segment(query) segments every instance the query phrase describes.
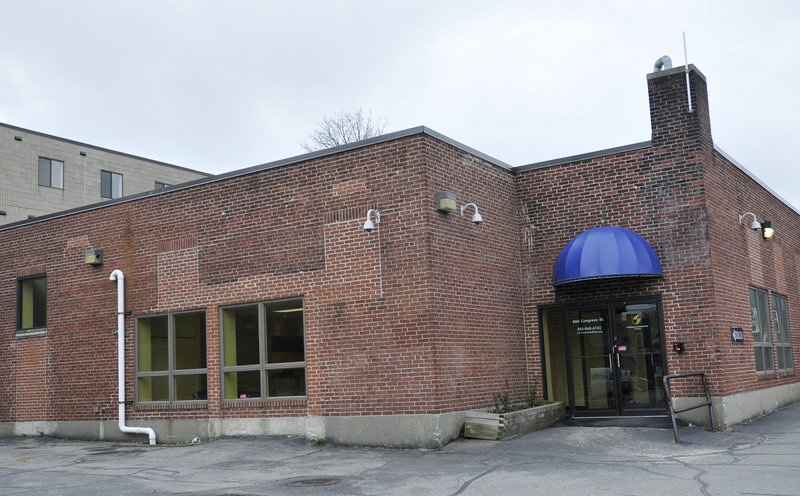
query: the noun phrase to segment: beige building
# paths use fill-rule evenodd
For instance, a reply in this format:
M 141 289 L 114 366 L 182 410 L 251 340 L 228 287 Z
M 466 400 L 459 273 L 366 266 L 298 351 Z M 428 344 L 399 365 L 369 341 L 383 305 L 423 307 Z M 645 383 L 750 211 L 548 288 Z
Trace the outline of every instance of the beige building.
M 0 225 L 29 219 L 86 205 L 154 190 L 207 177 L 205 173 L 169 164 L 0 123 Z

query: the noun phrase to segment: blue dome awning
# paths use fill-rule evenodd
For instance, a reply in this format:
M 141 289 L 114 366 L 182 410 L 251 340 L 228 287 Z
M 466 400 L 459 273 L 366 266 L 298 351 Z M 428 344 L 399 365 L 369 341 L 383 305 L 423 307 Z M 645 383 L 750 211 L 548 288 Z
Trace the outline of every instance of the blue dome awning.
M 644 238 L 632 231 L 621 227 L 598 227 L 586 231 L 573 238 L 562 250 L 556 262 L 553 273 L 553 284 L 557 285 L 570 282 L 601 278 L 642 277 L 664 276 L 660 261 L 653 248 Z

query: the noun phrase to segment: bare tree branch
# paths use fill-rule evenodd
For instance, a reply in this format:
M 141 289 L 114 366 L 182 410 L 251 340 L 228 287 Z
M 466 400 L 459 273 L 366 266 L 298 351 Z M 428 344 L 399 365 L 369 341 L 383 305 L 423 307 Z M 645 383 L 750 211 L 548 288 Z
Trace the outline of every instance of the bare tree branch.
M 322 121 L 318 123 L 318 128 L 309 137 L 310 142 L 300 143 L 301 147 L 310 152 L 351 143 L 380 135 L 384 133 L 388 123 L 387 119 L 379 117 L 373 119 L 371 109 L 364 112 L 362 108 L 356 108 L 352 110 L 339 112 L 333 117 L 324 116 Z

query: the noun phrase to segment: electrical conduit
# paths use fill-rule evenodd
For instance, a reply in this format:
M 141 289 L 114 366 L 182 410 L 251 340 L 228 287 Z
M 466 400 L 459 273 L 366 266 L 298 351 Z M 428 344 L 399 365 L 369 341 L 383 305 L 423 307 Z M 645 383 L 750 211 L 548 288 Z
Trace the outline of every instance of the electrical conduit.
M 149 435 L 149 445 L 156 445 L 156 433 L 152 428 L 146 427 L 130 427 L 125 425 L 125 342 L 124 305 L 125 301 L 124 294 L 124 276 L 121 270 L 117 269 L 112 272 L 110 276 L 111 281 L 117 280 L 117 323 L 118 359 L 118 380 L 119 402 L 118 408 L 119 412 L 118 417 L 118 423 L 120 431 L 124 433 L 145 434 Z

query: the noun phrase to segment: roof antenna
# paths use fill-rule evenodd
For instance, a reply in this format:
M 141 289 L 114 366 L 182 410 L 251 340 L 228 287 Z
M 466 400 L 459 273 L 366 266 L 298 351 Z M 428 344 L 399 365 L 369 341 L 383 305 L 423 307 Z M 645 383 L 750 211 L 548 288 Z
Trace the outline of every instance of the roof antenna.
M 685 31 L 682 32 L 683 38 L 683 43 L 685 63 L 685 74 L 687 90 L 687 96 L 689 108 L 689 113 L 693 112 L 690 86 L 690 82 L 688 64 L 688 59 L 687 52 Z

